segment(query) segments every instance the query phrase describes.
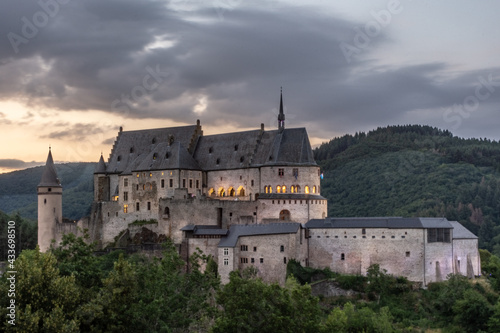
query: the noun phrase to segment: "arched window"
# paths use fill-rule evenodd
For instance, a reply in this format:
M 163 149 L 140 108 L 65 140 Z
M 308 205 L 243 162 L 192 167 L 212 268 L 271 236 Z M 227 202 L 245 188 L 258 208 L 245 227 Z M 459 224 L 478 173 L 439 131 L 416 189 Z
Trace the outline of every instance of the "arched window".
M 269 189 L 269 193 L 270 193 L 274 192 L 272 190 L 272 186 L 269 185 L 268 188 Z
M 301 193 L 300 185 L 296 185 L 296 193 Z
M 279 220 L 284 221 L 290 221 L 290 211 L 286 210 L 281 210 L 279 214 Z
M 292 185 L 290 189 L 291 191 L 291 193 L 295 193 L 295 186 Z
M 281 186 L 278 185 L 277 188 L 277 193 L 281 193 Z
M 309 186 L 306 185 L 305 188 L 305 193 L 308 194 L 309 194 Z
M 224 188 L 220 187 L 222 188 L 219 188 L 218 193 L 219 197 L 223 197 L 225 196 L 225 192 Z
M 282 185 L 282 193 L 286 193 L 286 186 L 284 185 Z
M 164 210 L 164 216 L 167 218 L 169 218 L 170 212 L 169 207 L 165 207 Z
M 211 196 L 215 196 L 215 190 L 212 188 L 210 188 L 208 192 L 208 195 Z
M 268 188 L 266 185 L 264 189 L 266 194 L 267 192 L 268 194 Z
M 234 197 L 235 195 L 235 191 L 233 187 L 230 187 L 228 191 L 229 192 L 229 196 Z
M 312 191 L 312 193 L 316 193 L 316 186 L 313 186 Z
M 237 191 L 237 195 L 240 196 L 245 196 L 245 191 L 243 187 L 244 186 L 240 186 Z

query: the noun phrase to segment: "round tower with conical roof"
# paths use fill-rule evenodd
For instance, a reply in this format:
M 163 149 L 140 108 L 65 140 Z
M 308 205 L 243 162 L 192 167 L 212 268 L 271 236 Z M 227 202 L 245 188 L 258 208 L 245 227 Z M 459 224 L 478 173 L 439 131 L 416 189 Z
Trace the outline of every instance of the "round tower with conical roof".
M 49 152 L 43 174 L 40 182 L 37 188 L 38 198 L 38 243 L 40 251 L 44 252 L 48 250 L 53 239 L 57 239 L 57 224 L 62 222 L 62 187 L 59 181 L 52 156 L 51 150 L 49 147 Z

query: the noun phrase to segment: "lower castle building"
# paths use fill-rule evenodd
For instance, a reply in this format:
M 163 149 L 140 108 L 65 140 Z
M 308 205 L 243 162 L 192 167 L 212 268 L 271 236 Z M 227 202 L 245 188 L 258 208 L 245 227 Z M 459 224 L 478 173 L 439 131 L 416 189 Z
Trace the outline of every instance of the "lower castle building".
M 286 129 L 281 97 L 277 129 L 265 130 L 263 123 L 258 130 L 204 136 L 200 122 L 190 126 L 132 131 L 120 129 L 107 163 L 102 155 L 94 173 L 94 199 L 90 216 L 75 223 L 65 223 L 62 218 L 62 191 L 50 150 L 43 176 L 38 188 L 38 245 L 45 252 L 54 238 L 58 242 L 64 233 L 78 233 L 77 228 L 88 229 L 92 240 L 102 249 L 130 239 L 145 228 L 159 239 L 172 238 L 185 260 L 198 248 L 216 260 L 223 283 L 228 282 L 229 272 L 253 265 L 265 281 L 284 283 L 287 263 L 292 258 L 307 266 L 320 268 L 329 267 L 338 273 L 365 274 L 369 265 L 377 263 L 391 274 L 404 276 L 423 285 L 444 279 L 452 272 L 472 276 L 481 274 L 477 238 L 460 224 L 443 219 L 405 218 L 351 218 L 336 219 L 327 217 L 327 201 L 321 194 L 321 171 L 315 161 L 306 128 Z

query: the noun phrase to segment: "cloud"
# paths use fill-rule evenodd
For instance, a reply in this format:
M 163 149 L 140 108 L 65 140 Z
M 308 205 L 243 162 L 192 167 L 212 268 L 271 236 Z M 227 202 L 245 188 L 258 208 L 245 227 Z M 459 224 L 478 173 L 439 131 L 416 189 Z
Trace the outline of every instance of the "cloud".
M 0 159 L 0 169 L 23 169 L 37 166 L 44 165 L 44 162 L 34 162 L 36 161 L 26 162 L 21 160 L 15 159 Z
M 90 135 L 101 134 L 108 130 L 113 128 L 113 126 L 107 126 L 103 125 L 91 124 L 76 123 L 71 125 L 67 124 L 65 125 L 66 129 L 63 130 L 53 131 L 47 134 L 40 136 L 41 139 L 55 139 L 62 140 L 79 141 L 83 141 L 87 139 Z M 53 126 L 59 127 L 64 126 L 60 123 L 57 123 Z
M 61 110 L 100 110 L 132 118 L 155 118 L 190 123 L 199 117 L 203 124 L 213 126 L 230 124 L 236 127 L 258 127 L 263 121 L 267 128 L 274 126 L 279 99 L 279 87 L 283 85 L 288 127 L 307 126 L 312 136 L 328 138 L 333 133 L 352 132 L 405 121 L 452 126 L 443 119 L 443 109 L 461 102 L 474 91 L 478 76 L 500 73 L 500 69 L 494 67 L 467 71 L 459 70 L 447 62 L 395 65 L 381 65 L 381 59 L 375 57 L 384 47 L 395 43 L 388 28 L 381 31 L 352 63 L 347 62 L 339 46 L 341 42 L 353 43 L 354 28 L 366 23 L 344 18 L 339 14 L 326 13 L 313 6 L 296 6 L 262 1 L 252 5 L 239 1 L 230 6 L 215 8 L 200 1 L 147 1 L 139 3 L 133 0 L 111 1 L 88 0 L 71 2 L 60 6 L 58 13 L 27 42 L 19 45 L 19 52 L 15 53 L 7 37 L 0 40 L 0 99 L 19 99 L 28 104 Z M 22 34 L 23 17 L 30 19 L 42 8 L 36 3 L 12 2 L 12 10 L 0 12 L 0 31 Z M 87 124 L 77 124 L 46 134 L 43 138 L 79 140 L 89 135 L 103 133 L 103 127 Z M 497 90 L 481 107 L 498 108 L 500 94 Z M 479 121 L 471 119 L 462 123 L 461 131 Z M 203 97 L 203 113 L 198 105 Z M 479 109 L 473 117 L 483 116 Z

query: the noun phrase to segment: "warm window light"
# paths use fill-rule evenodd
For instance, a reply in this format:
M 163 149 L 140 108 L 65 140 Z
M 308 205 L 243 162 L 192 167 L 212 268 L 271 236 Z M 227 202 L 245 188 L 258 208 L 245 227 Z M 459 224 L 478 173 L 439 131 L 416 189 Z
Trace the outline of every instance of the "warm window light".
M 278 185 L 277 188 L 277 193 L 281 193 L 281 186 Z
M 292 184 L 291 189 L 291 193 L 295 193 L 295 188 Z
M 272 187 L 271 186 L 267 187 L 269 188 L 269 193 L 272 193 Z
M 309 194 L 309 186 L 305 186 L 305 193 L 308 194 Z
M 312 193 L 316 193 L 316 186 L 313 186 Z
M 123 209 L 124 213 L 128 213 L 128 206 L 126 203 L 123 207 Z
M 282 192 L 285 193 L 286 193 L 286 187 L 284 184 L 282 187 Z

